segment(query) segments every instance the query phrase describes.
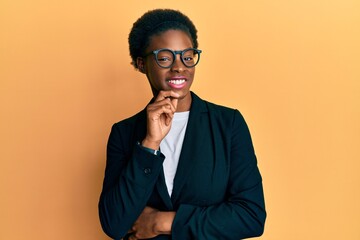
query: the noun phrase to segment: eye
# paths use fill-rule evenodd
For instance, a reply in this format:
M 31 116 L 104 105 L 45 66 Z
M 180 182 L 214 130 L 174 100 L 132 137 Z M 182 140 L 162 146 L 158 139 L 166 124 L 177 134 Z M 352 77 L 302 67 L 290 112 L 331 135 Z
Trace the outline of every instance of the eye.
M 183 54 L 182 58 L 184 62 L 189 62 L 189 63 L 194 61 L 195 56 L 195 52 L 192 50 L 186 50 Z
M 168 50 L 162 50 L 158 52 L 157 57 L 157 61 L 160 62 L 172 62 L 173 60 L 173 53 Z
M 182 59 L 185 61 L 193 61 L 193 57 L 191 56 L 186 56 Z
M 170 57 L 162 57 L 158 56 L 157 60 L 160 62 L 172 62 L 172 58 Z

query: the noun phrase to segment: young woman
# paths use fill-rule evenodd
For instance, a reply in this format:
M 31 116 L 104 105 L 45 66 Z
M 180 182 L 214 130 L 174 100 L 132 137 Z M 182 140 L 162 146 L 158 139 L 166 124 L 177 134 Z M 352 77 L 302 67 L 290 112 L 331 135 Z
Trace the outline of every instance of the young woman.
M 115 239 L 173 239 L 177 240 L 196 239 L 204 240 L 219 239 L 239 239 L 262 235 L 266 216 L 261 176 L 259 172 L 249 131 L 245 122 L 239 111 L 218 105 L 202 100 L 190 90 L 194 78 L 195 68 L 200 59 L 201 50 L 197 49 L 197 30 L 189 18 L 178 11 L 166 9 L 158 9 L 146 13 L 135 22 L 129 36 L 130 53 L 134 67 L 147 76 L 154 97 L 144 110 L 129 118 L 113 125 L 108 143 L 107 158 L 104 182 L 99 204 L 100 221 L 106 234 Z

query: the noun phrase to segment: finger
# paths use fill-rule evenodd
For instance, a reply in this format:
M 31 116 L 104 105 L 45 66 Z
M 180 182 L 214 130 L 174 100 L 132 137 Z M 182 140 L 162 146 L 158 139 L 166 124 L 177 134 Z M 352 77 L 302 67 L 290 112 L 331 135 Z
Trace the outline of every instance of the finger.
M 173 99 L 167 98 L 163 100 L 164 104 L 166 104 L 170 106 L 171 111 L 175 112 L 176 110 L 177 104 L 177 100 L 178 99 L 174 100 L 175 104 L 174 106 Z
M 167 109 L 168 110 L 164 110 L 159 117 L 160 117 L 163 122 L 164 120 L 165 125 L 168 126 L 171 124 L 174 114 L 173 112 Z
M 169 113 L 173 114 L 175 111 L 175 110 L 174 106 L 170 103 L 169 103 L 165 105 L 164 105 L 162 110 L 163 110 L 164 113 L 169 114 Z
M 166 98 L 178 98 L 179 96 L 179 94 L 173 91 L 160 91 L 155 100 L 156 101 L 160 101 Z
M 173 105 L 170 99 L 164 99 L 164 100 L 152 104 L 147 107 L 147 111 L 150 113 L 151 112 L 160 114 L 164 113 L 173 112 L 173 114 L 176 110 L 176 109 Z
M 166 115 L 165 122 L 165 126 L 169 127 L 171 124 L 173 119 L 173 115 L 168 114 L 170 115 Z
M 166 126 L 169 126 L 171 124 L 173 117 L 174 116 L 170 114 L 166 114 L 165 123 Z
M 172 105 L 174 109 L 174 111 L 176 111 L 178 102 L 178 98 L 172 98 L 171 101 Z

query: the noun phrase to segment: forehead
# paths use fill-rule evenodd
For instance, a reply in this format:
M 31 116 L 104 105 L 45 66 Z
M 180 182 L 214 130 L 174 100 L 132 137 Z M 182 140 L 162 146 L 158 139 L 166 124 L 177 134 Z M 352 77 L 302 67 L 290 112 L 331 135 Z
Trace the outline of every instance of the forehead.
M 167 30 L 167 31 L 154 35 L 150 37 L 149 45 L 147 49 L 148 51 L 152 51 L 157 49 L 166 48 L 174 50 L 182 50 L 184 49 L 193 47 L 192 41 L 188 34 L 181 30 Z

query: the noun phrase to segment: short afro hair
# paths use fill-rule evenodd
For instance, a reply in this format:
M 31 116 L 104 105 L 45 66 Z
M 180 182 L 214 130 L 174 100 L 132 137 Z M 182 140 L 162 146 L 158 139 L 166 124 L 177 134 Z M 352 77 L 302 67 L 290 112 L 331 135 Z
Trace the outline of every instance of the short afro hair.
M 136 61 L 137 57 L 144 57 L 146 48 L 150 45 L 150 38 L 155 35 L 162 33 L 168 30 L 180 30 L 185 32 L 191 38 L 194 48 L 198 48 L 197 35 L 197 30 L 195 26 L 191 20 L 185 15 L 179 11 L 170 9 L 156 9 L 147 12 L 134 23 L 128 38 L 129 44 L 130 55 L 132 59 L 132 65 L 137 69 L 138 67 Z

